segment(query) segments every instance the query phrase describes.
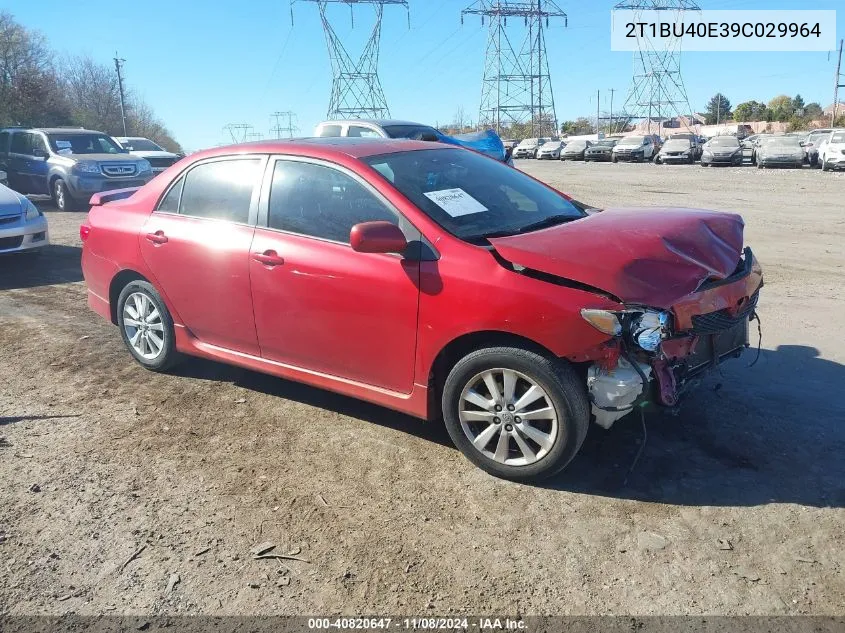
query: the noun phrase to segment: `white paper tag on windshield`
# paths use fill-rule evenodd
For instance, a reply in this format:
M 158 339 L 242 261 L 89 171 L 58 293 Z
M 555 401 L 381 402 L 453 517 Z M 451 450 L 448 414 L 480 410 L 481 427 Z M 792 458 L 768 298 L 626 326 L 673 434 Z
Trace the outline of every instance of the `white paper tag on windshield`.
M 457 217 L 487 211 L 488 209 L 475 199 L 463 190 L 458 188 L 428 192 L 423 194 L 430 199 L 452 217 Z

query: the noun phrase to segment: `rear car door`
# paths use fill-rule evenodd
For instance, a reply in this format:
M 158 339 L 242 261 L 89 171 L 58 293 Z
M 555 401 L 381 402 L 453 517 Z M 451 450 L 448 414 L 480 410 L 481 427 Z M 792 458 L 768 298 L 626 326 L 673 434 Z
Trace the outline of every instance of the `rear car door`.
M 262 356 L 270 360 L 402 393 L 410 393 L 413 389 L 417 323 L 419 264 L 418 257 L 406 258 L 398 254 L 358 253 L 349 246 L 350 229 L 357 223 L 382 219 L 398 224 L 410 242 L 418 242 L 421 234 L 403 218 L 368 184 L 350 171 L 327 162 L 278 157 L 269 163 L 259 219 L 252 248 L 250 267 L 255 319 Z
M 33 193 L 29 163 L 35 159 L 31 154 L 32 146 L 32 136 L 29 132 L 16 130 L 11 133 L 8 158 L 8 168 L 7 172 L 9 184 L 11 188 L 21 193 Z
M 255 356 L 259 355 L 249 281 L 249 255 L 254 229 L 261 180 L 267 160 L 267 156 L 238 156 L 212 159 L 195 164 L 171 185 L 148 220 L 139 237 L 143 258 L 153 273 L 160 288 L 192 334 L 205 343 Z

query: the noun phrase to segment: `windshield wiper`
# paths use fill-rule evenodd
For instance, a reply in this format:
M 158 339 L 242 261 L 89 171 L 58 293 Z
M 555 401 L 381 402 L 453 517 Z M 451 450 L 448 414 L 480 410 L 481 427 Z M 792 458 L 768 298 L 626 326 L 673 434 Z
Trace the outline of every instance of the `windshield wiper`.
M 569 221 L 577 219 L 579 217 L 566 214 L 558 214 L 546 218 L 537 222 L 523 226 L 516 230 L 516 233 L 520 234 L 553 226 Z
M 547 217 L 540 221 L 526 225 L 517 228 L 490 232 L 465 238 L 469 240 L 486 239 L 511 236 L 549 227 L 569 221 L 579 219 L 579 216 L 573 216 L 566 214 L 560 214 Z

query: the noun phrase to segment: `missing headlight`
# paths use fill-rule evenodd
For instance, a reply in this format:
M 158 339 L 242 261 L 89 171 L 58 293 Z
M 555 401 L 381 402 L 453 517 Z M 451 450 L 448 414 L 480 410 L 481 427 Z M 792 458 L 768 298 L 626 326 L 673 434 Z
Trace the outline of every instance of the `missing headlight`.
M 663 312 L 647 311 L 632 321 L 630 331 L 631 337 L 634 342 L 645 351 L 652 352 L 657 350 L 662 340 L 668 333 L 669 314 Z

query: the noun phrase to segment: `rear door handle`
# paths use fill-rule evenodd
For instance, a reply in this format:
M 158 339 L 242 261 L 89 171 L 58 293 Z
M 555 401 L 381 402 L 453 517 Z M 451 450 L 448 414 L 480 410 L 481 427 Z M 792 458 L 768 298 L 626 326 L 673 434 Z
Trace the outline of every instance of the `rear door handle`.
M 280 256 L 273 250 L 268 250 L 261 253 L 253 253 L 252 257 L 256 261 L 264 265 L 272 267 L 284 264 L 284 258 Z
M 153 233 L 149 233 L 146 235 L 146 239 L 151 242 L 155 244 L 163 244 L 168 242 L 168 237 L 160 230 Z

